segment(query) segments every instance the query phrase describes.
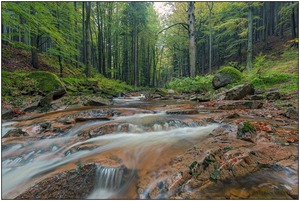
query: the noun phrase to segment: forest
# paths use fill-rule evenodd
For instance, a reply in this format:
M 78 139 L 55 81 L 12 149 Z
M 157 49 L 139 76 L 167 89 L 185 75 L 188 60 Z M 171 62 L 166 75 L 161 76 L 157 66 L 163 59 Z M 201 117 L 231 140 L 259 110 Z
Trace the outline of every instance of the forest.
M 299 1 L 241 1 L 237 2 L 215 1 L 180 1 L 172 2 L 120 1 L 2 1 L 1 6 L 1 54 L 2 184 L 1 199 L 299 199 L 299 128 Z
M 198 75 L 205 75 L 216 71 L 223 65 L 228 63 L 238 68 L 252 68 L 255 55 L 268 50 L 270 41 L 275 38 L 297 38 L 298 23 L 298 2 L 188 2 L 168 2 L 172 8 L 171 12 L 158 16 L 154 9 L 153 2 L 16 2 L 3 2 L 2 45 L 10 45 L 27 49 L 31 51 L 31 63 L 34 68 L 38 69 L 40 53 L 57 57 L 60 68 L 60 77 L 63 77 L 65 63 L 71 63 L 78 68 L 84 68 L 84 72 L 88 78 L 97 73 L 109 78 L 125 81 L 128 85 L 155 87 L 161 87 L 173 78 L 180 77 L 194 77 Z

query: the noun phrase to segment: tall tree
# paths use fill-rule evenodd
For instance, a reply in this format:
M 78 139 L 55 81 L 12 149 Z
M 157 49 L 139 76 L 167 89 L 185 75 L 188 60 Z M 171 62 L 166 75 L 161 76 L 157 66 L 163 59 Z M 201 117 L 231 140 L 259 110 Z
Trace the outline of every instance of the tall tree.
M 90 77 L 91 75 L 91 42 L 90 25 L 91 7 L 91 2 L 85 2 L 86 11 L 85 28 L 85 37 L 86 51 L 86 73 L 87 77 Z
M 196 65 L 196 50 L 195 33 L 195 13 L 194 15 L 195 5 L 194 7 L 195 2 L 192 1 L 188 3 L 188 15 L 189 33 L 189 60 L 190 66 L 189 64 L 190 70 L 190 75 L 191 77 L 195 77 Z
M 253 10 L 252 3 L 250 2 L 246 3 L 248 4 L 248 41 L 247 58 L 247 70 L 249 73 L 251 68 L 252 70 L 253 65 Z
M 212 27 L 211 23 L 212 25 L 211 19 L 212 21 L 211 17 L 212 19 L 212 13 L 214 2 L 206 2 L 207 4 L 207 6 L 209 10 L 209 73 L 213 72 L 212 71 Z

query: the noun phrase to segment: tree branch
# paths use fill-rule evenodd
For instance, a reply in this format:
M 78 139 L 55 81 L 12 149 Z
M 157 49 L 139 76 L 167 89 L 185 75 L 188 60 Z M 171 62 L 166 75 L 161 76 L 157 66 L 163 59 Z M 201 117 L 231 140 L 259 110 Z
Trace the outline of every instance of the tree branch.
M 168 27 L 163 29 L 156 34 L 159 34 L 164 31 L 172 27 L 178 25 L 182 25 L 187 31 L 188 29 L 188 24 L 184 23 L 176 23 L 172 25 L 171 25 Z

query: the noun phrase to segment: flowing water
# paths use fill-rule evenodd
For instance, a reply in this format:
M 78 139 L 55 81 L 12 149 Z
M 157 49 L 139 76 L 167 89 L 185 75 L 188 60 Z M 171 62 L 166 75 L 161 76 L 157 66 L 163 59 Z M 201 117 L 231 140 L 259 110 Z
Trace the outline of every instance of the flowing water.
M 81 131 L 89 131 L 106 124 L 108 122 L 99 120 L 80 123 L 65 132 L 60 132 L 53 136 L 35 138 L 31 136 L 27 138 L 5 141 L 5 146 L 2 150 L 2 198 L 11 199 L 22 193 L 29 187 L 46 178 L 53 176 L 62 170 L 74 169 L 82 164 L 92 163 L 96 164 L 95 184 L 93 189 L 87 199 L 132 198 L 138 197 L 130 195 L 130 189 L 135 188 L 137 177 L 149 172 L 156 172 L 170 161 L 170 158 L 175 157 L 190 148 L 211 133 L 219 125 L 213 124 L 202 126 L 187 117 L 180 115 L 174 116 L 168 115 L 164 112 L 154 112 L 143 114 L 136 114 L 128 116 L 114 116 L 108 125 L 117 125 L 116 131 L 106 135 L 101 135 L 90 138 L 79 138 Z M 144 96 L 127 99 L 119 98 L 115 100 L 116 104 L 125 104 L 125 106 L 131 103 L 138 104 Z M 9 122 L 2 125 L 2 135 L 14 127 L 10 125 L 16 122 Z M 151 183 L 155 183 L 157 179 L 153 178 L 153 181 L 148 184 L 150 189 Z M 127 128 L 124 133 L 125 126 Z

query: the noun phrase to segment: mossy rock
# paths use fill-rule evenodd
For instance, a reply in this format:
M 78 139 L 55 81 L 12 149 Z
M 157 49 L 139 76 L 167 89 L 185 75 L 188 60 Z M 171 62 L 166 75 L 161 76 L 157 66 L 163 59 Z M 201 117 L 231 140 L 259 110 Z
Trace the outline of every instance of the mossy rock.
M 39 91 L 40 92 L 45 95 L 48 94 L 63 90 L 65 91 L 65 88 L 63 84 L 58 77 L 54 74 L 49 72 L 43 71 L 34 71 L 29 74 L 28 77 L 36 81 L 37 83 L 37 87 Z
M 212 82 L 214 89 L 219 89 L 219 88 L 227 86 L 229 84 L 240 81 L 242 77 L 242 73 L 238 70 L 232 67 L 222 67 L 214 77 L 212 81 Z
M 224 73 L 228 74 L 234 78 L 234 79 L 239 80 L 242 78 L 242 73 L 238 70 L 236 68 L 227 66 L 228 67 L 224 67 L 219 70 L 218 73 Z

